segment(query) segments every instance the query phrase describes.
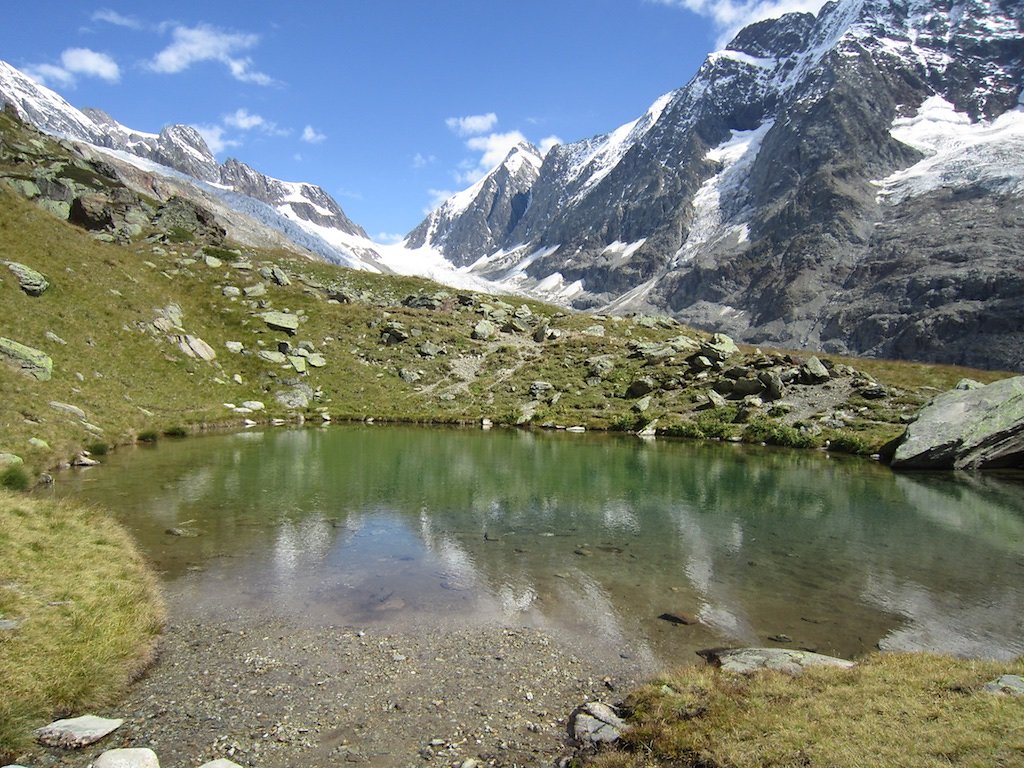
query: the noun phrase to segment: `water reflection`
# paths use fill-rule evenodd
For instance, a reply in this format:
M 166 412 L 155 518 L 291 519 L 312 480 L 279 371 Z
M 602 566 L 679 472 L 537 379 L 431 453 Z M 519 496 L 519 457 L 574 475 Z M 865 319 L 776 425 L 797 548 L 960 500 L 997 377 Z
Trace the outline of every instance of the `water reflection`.
M 665 663 L 690 660 L 693 649 L 710 645 L 766 643 L 785 634 L 793 645 L 850 657 L 876 647 L 933 649 L 968 655 L 1011 657 L 1024 653 L 1024 493 L 999 480 L 957 482 L 946 476 L 898 476 L 868 462 L 735 446 L 620 440 L 602 436 L 335 426 L 327 431 L 285 431 L 205 438 L 112 456 L 112 466 L 60 483 L 59 493 L 79 493 L 116 511 L 166 577 L 169 589 L 181 591 L 200 615 L 259 609 L 303 622 L 437 627 L 488 621 L 540 624 L 600 639 L 620 652 Z M 682 627 L 658 619 L 665 611 L 696 616 L 700 622 Z M 168 536 L 169 527 L 196 532 L 196 537 Z

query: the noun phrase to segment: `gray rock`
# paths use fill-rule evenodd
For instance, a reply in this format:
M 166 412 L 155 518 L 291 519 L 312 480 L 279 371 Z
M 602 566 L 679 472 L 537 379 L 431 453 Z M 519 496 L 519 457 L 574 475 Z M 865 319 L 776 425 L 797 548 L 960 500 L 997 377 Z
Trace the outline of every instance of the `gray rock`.
M 402 343 L 410 338 L 410 334 L 402 322 L 396 321 L 390 321 L 383 326 L 381 334 L 381 343 L 388 345 L 394 345 Z
M 310 399 L 310 395 L 304 388 L 298 387 L 276 393 L 275 398 L 277 402 L 287 409 L 292 410 L 303 410 L 309 407 Z
M 599 324 L 595 324 L 585 328 L 582 332 L 583 334 L 598 337 L 604 337 L 606 332 L 605 327 Z
M 102 753 L 93 763 L 93 768 L 159 768 L 159 762 L 157 756 L 153 750 L 146 748 L 122 748 L 108 750 Z
M 983 688 L 984 692 L 1009 696 L 1024 696 L 1024 678 L 1018 675 L 1006 674 L 986 684 Z
M 415 383 L 419 381 L 421 377 L 418 372 L 405 368 L 401 368 L 398 374 L 401 379 L 407 383 Z
M 82 420 L 86 420 L 86 414 L 82 409 L 74 405 L 56 401 L 50 401 L 49 406 L 55 410 L 61 411 L 72 415 Z
M 299 322 L 299 317 L 295 314 L 277 311 L 269 311 L 261 314 L 260 316 L 267 326 L 273 330 L 285 332 L 291 335 L 295 334 L 298 328 Z
M 548 382 L 542 381 L 535 381 L 531 383 L 529 390 L 530 396 L 535 399 L 541 399 L 551 394 L 554 390 L 554 386 Z
M 198 337 L 186 334 L 178 337 L 179 346 L 184 353 L 191 357 L 195 357 L 205 361 L 210 362 L 216 359 L 216 353 L 210 345 Z
M 732 338 L 727 335 L 720 333 L 715 333 L 710 340 L 706 340 L 700 344 L 700 355 L 713 362 L 717 361 L 721 362 L 738 353 L 739 350 Z
M 12 273 L 14 273 L 18 280 L 20 287 L 26 294 L 36 297 L 41 295 L 49 287 L 49 283 L 45 277 L 37 271 L 23 264 L 16 262 L 5 262 Z
M 61 345 L 66 347 L 67 343 L 65 340 L 56 334 L 51 331 L 46 331 L 45 334 L 46 339 L 50 341 Z
M 53 364 L 52 360 L 46 353 L 5 337 L 0 337 L 0 361 L 39 381 L 49 381 L 52 376 Z
M 627 389 L 625 395 L 628 398 L 639 398 L 652 392 L 659 388 L 657 383 L 652 377 L 643 377 L 632 382 Z
M 212 268 L 219 268 L 223 266 L 222 260 L 214 256 L 207 254 L 203 255 L 203 260 L 206 266 Z
M 267 291 L 266 285 L 261 282 L 245 287 L 243 289 L 244 295 L 248 298 L 259 298 L 265 296 Z
M 321 368 L 327 366 L 327 361 L 323 354 L 313 352 L 315 353 L 309 353 L 306 359 L 309 366 L 315 368 Z
M 627 725 L 609 705 L 599 702 L 589 702 L 575 709 L 570 716 L 568 723 L 568 733 L 571 739 L 577 744 L 584 747 L 592 747 L 604 744 L 609 744 L 619 740 Z
M 226 349 L 230 352 L 237 354 L 242 352 L 244 348 L 243 343 L 236 341 L 226 341 L 225 344 Z
M 49 444 L 44 440 L 40 438 L 35 437 L 31 437 L 28 441 L 30 445 L 34 448 L 42 450 L 49 450 L 50 448 Z
M 296 372 L 301 374 L 306 372 L 307 368 L 307 362 L 305 357 L 298 355 L 287 356 L 288 363 L 289 362 Z
M 242 295 L 241 289 L 234 286 L 224 286 L 222 290 L 222 295 L 229 298 L 236 298 Z
M 275 350 L 260 350 L 257 355 L 265 361 L 276 364 L 283 364 L 287 362 L 287 357 L 285 354 Z
M 489 320 L 482 318 L 474 327 L 471 335 L 473 339 L 480 340 L 489 340 L 496 334 L 497 330 L 496 326 Z
M 444 348 L 430 341 L 423 341 L 417 348 L 418 353 L 425 358 L 432 358 L 446 352 Z
M 586 364 L 589 375 L 601 379 L 607 378 L 611 374 L 615 367 L 615 359 L 613 355 L 608 354 L 591 357 L 586 360 Z
M 763 396 L 766 400 L 771 401 L 781 399 L 785 393 L 785 386 L 779 373 L 775 371 L 762 371 L 758 373 L 758 378 L 764 386 Z
M 632 410 L 638 413 L 645 413 L 650 407 L 653 399 L 649 396 L 644 396 L 633 404 Z
M 773 670 L 796 676 L 810 666 L 831 666 L 849 668 L 855 666 L 854 662 L 807 651 L 784 649 L 762 648 L 737 648 L 733 649 L 707 649 L 696 652 L 709 663 L 725 671 L 740 674 L 751 674 L 760 670 Z
M 123 719 L 113 719 L 103 718 L 91 715 L 86 715 L 75 718 L 58 720 L 34 731 L 36 738 L 42 745 L 65 748 L 78 748 L 94 743 L 115 730 L 123 724 Z
M 818 384 L 829 380 L 831 376 L 828 370 L 820 360 L 816 356 L 812 356 L 801 366 L 800 373 L 801 382 L 808 384 Z
M 262 401 L 250 400 L 242 402 L 241 406 L 251 411 L 261 411 L 265 409 L 265 405 Z
M 275 265 L 271 269 L 271 278 L 278 286 L 287 286 L 291 285 L 291 281 L 287 274 L 283 269 Z
M 971 469 L 1024 468 L 1024 375 L 998 381 L 978 389 L 949 391 L 938 396 L 921 410 L 917 419 L 908 426 L 894 454 L 891 464 L 894 469 Z

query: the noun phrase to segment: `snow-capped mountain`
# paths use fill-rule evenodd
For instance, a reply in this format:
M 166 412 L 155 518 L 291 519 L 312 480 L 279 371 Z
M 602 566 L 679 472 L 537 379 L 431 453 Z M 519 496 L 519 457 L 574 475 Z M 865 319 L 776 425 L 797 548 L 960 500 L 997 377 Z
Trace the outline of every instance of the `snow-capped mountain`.
M 475 273 L 582 307 L 665 310 L 694 325 L 725 329 L 747 341 L 1024 369 L 1024 161 L 1024 5 L 1017 0 L 837 0 L 814 14 L 790 14 L 743 28 L 726 48 L 710 55 L 688 85 L 657 100 L 643 117 L 606 135 L 556 147 L 547 154 L 531 187 L 516 189 L 527 210 L 480 220 L 480 209 L 466 203 L 481 192 L 478 185 L 447 202 L 409 237 L 435 244 L 455 264 L 472 264 Z
M 187 125 L 170 125 L 155 134 L 130 129 L 99 109 L 78 110 L 53 91 L 41 85 L 7 63 L 0 61 L 0 103 L 10 105 L 23 119 L 48 133 L 84 143 L 107 153 L 108 160 L 122 169 L 122 177 L 136 176 L 129 164 L 148 176 L 161 176 L 174 193 L 202 198 L 204 204 L 222 206 L 281 234 L 285 240 L 338 264 L 377 271 L 389 270 L 363 229 L 351 221 L 337 203 L 319 186 L 302 182 L 285 182 L 265 175 L 234 158 L 219 165 L 199 132 Z M 238 222 L 234 230 L 242 233 L 247 225 Z M 200 186 L 196 191 L 187 189 L 192 181 Z M 239 217 L 228 215 L 229 225 Z

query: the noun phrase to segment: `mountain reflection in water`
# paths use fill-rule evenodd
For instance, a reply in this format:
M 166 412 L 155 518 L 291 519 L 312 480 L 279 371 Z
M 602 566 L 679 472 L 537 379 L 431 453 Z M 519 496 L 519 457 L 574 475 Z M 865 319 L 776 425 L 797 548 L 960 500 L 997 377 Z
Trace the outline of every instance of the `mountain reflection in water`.
M 187 596 L 188 609 L 203 617 L 257 611 L 307 624 L 437 629 L 487 622 L 540 626 L 592 639 L 608 650 L 663 663 L 690 662 L 697 647 L 781 643 L 851 658 L 874 649 L 927 649 L 964 655 L 1008 658 L 1024 654 L 1024 498 L 1020 485 L 993 479 L 963 481 L 948 475 L 897 475 L 866 460 L 840 459 L 818 453 L 555 433 L 337 426 L 322 430 L 271 431 L 207 437 L 116 453 L 103 468 L 60 478 L 57 492 L 101 503 L 131 529 L 173 593 Z M 665 612 L 698 620 L 688 626 L 660 620 Z

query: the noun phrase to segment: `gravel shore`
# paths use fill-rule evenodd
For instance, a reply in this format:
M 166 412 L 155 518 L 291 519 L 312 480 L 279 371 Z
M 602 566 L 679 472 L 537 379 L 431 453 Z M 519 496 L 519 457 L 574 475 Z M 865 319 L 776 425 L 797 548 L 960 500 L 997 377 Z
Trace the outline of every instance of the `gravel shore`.
M 278 618 L 250 617 L 212 622 L 194 619 L 180 597 L 170 599 L 171 621 L 161 642 L 158 660 L 118 707 L 95 713 L 126 719 L 123 726 L 98 744 L 73 752 L 38 748 L 21 760 L 26 766 L 87 766 L 104 750 L 119 747 L 150 747 L 158 754 L 162 768 L 194 768 L 213 758 L 226 757 L 244 766 L 325 768 L 347 764 L 371 766 L 551 766 L 573 751 L 564 734 L 567 718 L 574 707 L 589 700 L 615 701 L 653 672 L 628 654 L 594 650 L 574 639 L 533 628 L 493 626 L 396 632 L 375 627 L 296 627 Z

